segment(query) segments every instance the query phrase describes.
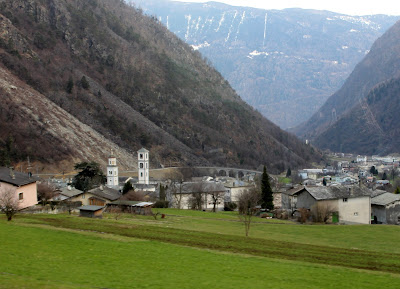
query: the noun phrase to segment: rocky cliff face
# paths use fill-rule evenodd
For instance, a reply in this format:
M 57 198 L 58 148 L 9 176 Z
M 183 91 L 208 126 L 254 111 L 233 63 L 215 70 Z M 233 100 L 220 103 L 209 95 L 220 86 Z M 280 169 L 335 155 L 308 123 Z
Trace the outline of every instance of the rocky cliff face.
M 129 165 L 136 150 L 143 146 L 147 147 L 151 152 L 153 166 L 171 163 L 177 165 L 211 165 L 257 167 L 261 164 L 267 164 L 272 171 L 282 171 L 288 166 L 294 167 L 320 159 L 320 155 L 311 148 L 303 144 L 293 136 L 281 130 L 244 103 L 218 72 L 207 64 L 198 53 L 170 32 L 156 19 L 144 16 L 140 10 L 130 7 L 118 0 L 92 0 L 88 1 L 66 0 L 40 1 L 24 0 L 14 1 L 0 0 L 0 65 L 5 76 L 9 75 L 36 92 L 28 104 L 42 109 L 24 113 L 19 122 L 33 123 L 32 135 L 43 143 L 41 130 L 57 145 L 47 145 L 45 158 L 37 148 L 38 143 L 33 142 L 30 150 L 26 149 L 26 138 L 16 138 L 18 130 L 23 126 L 14 124 L 12 117 L 3 117 L 2 126 L 10 128 L 0 139 L 2 162 L 11 155 L 17 162 L 28 155 L 43 163 L 65 159 L 104 159 L 112 147 L 118 146 L 121 159 Z M 9 105 L 2 107 L 7 116 L 12 111 L 24 111 L 26 103 L 11 96 L 20 94 L 19 85 L 15 85 L 18 89 L 10 91 Z M 35 122 L 31 119 L 46 119 L 55 114 L 53 120 Z M 57 117 L 62 115 L 63 122 L 56 121 Z M 60 157 L 59 147 L 65 148 Z M 14 145 L 10 145 L 9 139 L 15 140 Z M 58 106 L 60 110 L 55 110 L 52 105 Z M 87 132 L 87 126 L 93 131 Z
M 324 11 L 294 9 L 278 10 L 264 10 L 241 7 L 236 7 L 214 2 L 202 4 L 165 1 L 137 0 L 133 2 L 150 15 L 155 15 L 165 26 L 207 57 L 245 101 L 254 107 L 269 119 L 283 128 L 293 127 L 307 120 L 323 105 L 327 98 L 340 88 L 355 66 L 368 52 L 373 42 L 395 23 L 398 17 L 380 15 L 374 16 L 350 16 Z

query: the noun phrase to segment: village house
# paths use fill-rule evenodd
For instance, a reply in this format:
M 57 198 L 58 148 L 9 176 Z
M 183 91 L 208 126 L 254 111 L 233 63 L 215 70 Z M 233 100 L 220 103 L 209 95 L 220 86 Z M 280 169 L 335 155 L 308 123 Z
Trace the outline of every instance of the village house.
M 66 195 L 70 194 L 71 197 L 64 199 L 72 202 L 76 202 L 80 201 L 83 206 L 92 205 L 100 206 L 104 206 L 107 204 L 120 198 L 121 194 L 117 190 L 107 187 L 101 186 L 90 190 L 86 192 L 80 191 L 72 188 L 65 190 L 63 188 L 63 194 Z
M 400 195 L 386 192 L 376 196 L 371 199 L 372 215 L 375 223 L 389 224 L 393 224 L 400 225 Z
M 124 200 L 117 200 L 107 204 L 107 208 L 105 209 L 109 212 L 112 212 L 116 210 L 119 210 L 123 212 L 144 215 L 152 215 L 152 208 L 154 204 L 153 202 L 134 201 Z
M 0 167 L 0 195 L 8 191 L 13 191 L 15 197 L 18 201 L 18 209 L 22 209 L 30 207 L 35 205 L 38 203 L 37 196 L 37 179 L 30 174 L 17 172 L 9 168 L 4 167 Z
M 63 201 L 68 199 L 73 198 L 82 194 L 83 194 L 83 191 L 77 189 L 69 185 L 66 187 L 60 188 L 55 190 L 53 198 L 54 201 Z
M 216 182 L 211 182 L 203 181 L 201 182 L 186 182 L 174 184 L 171 185 L 168 190 L 169 199 L 171 206 L 176 208 L 191 209 L 195 206 L 199 206 L 201 207 L 196 209 L 208 210 L 206 209 L 213 209 L 214 205 L 214 201 L 213 198 L 217 199 L 216 202 L 216 209 L 220 210 L 224 208 L 224 203 L 225 197 L 227 190 L 222 183 Z
M 254 188 L 254 185 L 245 182 L 234 179 L 233 180 L 229 180 L 223 183 L 223 185 L 226 189 L 225 199 L 225 203 L 236 203 L 238 206 L 239 200 L 239 198 L 240 194 L 247 190 Z
M 365 188 L 357 186 L 321 186 L 309 187 L 306 186 L 294 189 L 287 192 L 287 199 L 285 204 L 294 212 L 301 208 L 311 210 L 313 206 L 317 205 L 326 207 L 328 209 L 338 217 L 337 222 L 351 224 L 370 224 L 371 218 L 371 192 Z

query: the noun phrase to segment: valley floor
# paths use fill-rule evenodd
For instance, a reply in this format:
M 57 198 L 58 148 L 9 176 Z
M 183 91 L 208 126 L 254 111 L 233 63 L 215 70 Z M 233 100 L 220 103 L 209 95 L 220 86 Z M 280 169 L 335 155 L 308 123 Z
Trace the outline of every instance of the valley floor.
M 75 215 L 19 215 L 9 223 L 1 215 L 0 224 L 0 288 L 376 288 L 380 286 L 386 288 L 400 288 L 400 249 L 398 242 L 400 235 L 400 226 L 373 226 L 299 225 L 284 221 L 255 218 L 248 238 L 244 237 L 244 227 L 234 212 L 209 213 L 168 209 L 160 209 L 160 213 L 167 214 L 165 219 L 140 216 L 105 214 L 103 220 L 82 218 Z

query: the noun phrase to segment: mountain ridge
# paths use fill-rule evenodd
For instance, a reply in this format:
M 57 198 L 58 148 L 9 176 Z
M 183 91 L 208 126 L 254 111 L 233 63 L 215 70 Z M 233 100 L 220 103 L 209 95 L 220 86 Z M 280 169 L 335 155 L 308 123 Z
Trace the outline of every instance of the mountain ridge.
M 171 33 L 156 19 L 142 15 L 140 10 L 127 6 L 123 1 L 115 0 L 108 1 L 102 0 L 78 1 L 0 0 L 0 64 L 5 71 L 11 71 L 13 75 L 84 124 L 92 128 L 99 134 L 121 148 L 121 153 L 133 155 L 142 145 L 150 149 L 152 166 L 158 167 L 166 163 L 174 163 L 180 165 L 211 165 L 256 168 L 261 164 L 267 164 L 271 171 L 280 172 L 289 166 L 294 167 L 321 160 L 321 155 L 313 148 L 305 145 L 294 136 L 281 130 L 245 103 L 240 98 L 218 72 L 207 64 L 201 55 Z M 22 152 L 13 155 L 20 161 L 28 155 L 46 165 L 46 160 L 33 150 L 24 152 L 24 139 L 14 145 Z M 98 142 L 90 145 L 94 152 L 92 156 L 99 161 L 109 154 L 109 146 L 104 147 Z M 9 134 L 0 137 L 0 155 L 11 154 L 6 140 L 14 135 L 11 130 Z M 65 143 L 60 132 L 56 140 L 66 147 L 65 159 L 71 159 L 76 149 L 73 145 Z M 49 160 L 55 159 L 57 146 L 47 145 Z M 12 120 L 5 119 L 3 125 L 12 127 Z M 52 114 L 44 109 L 43 114 Z M 82 142 L 74 146 L 83 146 Z
M 367 96 L 371 89 L 383 82 L 400 76 L 400 59 L 398 56 L 400 52 L 400 22 L 398 21 L 383 35 L 372 45 L 370 52 L 355 68 L 342 87 L 328 99 L 324 105 L 305 123 L 294 129 L 294 131 L 299 137 L 312 139 L 316 138 L 320 135 L 344 115 L 353 109 L 361 100 Z
M 294 127 L 310 118 L 324 103 L 327 98 L 340 88 L 357 63 L 365 56 L 374 41 L 399 18 L 390 16 L 351 16 L 325 11 L 299 9 L 267 10 L 234 6 L 215 2 L 201 3 L 187 3 L 164 1 L 133 1 L 147 13 L 156 18 L 172 31 L 209 59 L 213 64 L 230 83 L 242 98 L 269 119 L 285 129 Z

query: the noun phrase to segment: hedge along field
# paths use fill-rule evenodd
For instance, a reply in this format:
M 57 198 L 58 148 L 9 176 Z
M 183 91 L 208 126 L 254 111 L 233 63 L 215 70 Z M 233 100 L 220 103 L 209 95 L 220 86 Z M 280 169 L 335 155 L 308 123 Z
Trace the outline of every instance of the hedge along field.
M 170 244 L 94 232 L 76 231 L 70 232 L 63 229 L 24 224 L 16 222 L 6 222 L 3 218 L 0 222 L 0 256 L 2 261 L 0 265 L 0 288 L 7 288 L 303 288 L 378 288 L 399 288 L 400 275 L 340 267 L 266 258 L 230 253 L 225 253 Z
M 251 226 L 250 233 L 250 237 L 261 238 L 269 240 L 291 242 L 306 244 L 364 250 L 400 254 L 400 248 L 399 244 L 400 236 L 400 226 L 374 225 L 320 225 L 316 224 L 310 225 L 302 225 L 288 221 L 273 219 L 263 219 L 255 217 Z M 165 219 L 160 219 L 156 221 L 152 218 L 146 217 L 125 215 L 121 217 L 120 222 L 124 222 L 127 224 L 143 224 L 168 228 L 172 228 L 231 235 L 244 236 L 244 226 L 239 220 L 237 212 L 217 212 L 217 213 L 188 210 L 168 209 L 157 209 L 159 212 L 167 215 Z

